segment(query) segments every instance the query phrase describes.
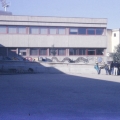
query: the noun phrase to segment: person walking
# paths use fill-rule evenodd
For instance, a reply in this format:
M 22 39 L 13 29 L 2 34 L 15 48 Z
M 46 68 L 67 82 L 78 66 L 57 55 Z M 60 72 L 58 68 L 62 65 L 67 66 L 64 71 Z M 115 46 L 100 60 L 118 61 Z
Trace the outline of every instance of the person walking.
M 114 64 L 114 75 L 118 75 L 118 65 L 117 60 Z
M 105 68 L 106 74 L 107 75 L 109 75 L 109 67 L 106 63 L 104 67 Z
M 114 65 L 113 60 L 110 65 L 110 74 L 113 75 L 114 69 Z
M 98 65 L 98 63 L 96 63 L 94 67 L 96 70 L 99 75 L 100 73 L 100 69 Z

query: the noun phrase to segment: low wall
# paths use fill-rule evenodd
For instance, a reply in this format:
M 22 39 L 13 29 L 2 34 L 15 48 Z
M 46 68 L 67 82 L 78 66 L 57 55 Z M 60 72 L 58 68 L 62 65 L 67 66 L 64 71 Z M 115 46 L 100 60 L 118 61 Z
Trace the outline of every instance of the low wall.
M 7 70 L 11 68 L 22 69 L 29 70 L 27 69 L 32 68 L 35 72 L 42 73 L 73 73 L 80 74 L 84 73 L 87 74 L 85 73 L 92 74 L 97 74 L 96 69 L 95 71 L 94 66 L 93 64 L 89 65 L 91 64 L 83 64 L 67 63 L 55 63 L 39 62 L 30 62 L 14 61 L 3 61 L 1 62 L 0 63 L 0 69 L 2 69 Z M 105 70 L 103 70 L 105 69 L 101 70 L 101 74 L 105 74 Z

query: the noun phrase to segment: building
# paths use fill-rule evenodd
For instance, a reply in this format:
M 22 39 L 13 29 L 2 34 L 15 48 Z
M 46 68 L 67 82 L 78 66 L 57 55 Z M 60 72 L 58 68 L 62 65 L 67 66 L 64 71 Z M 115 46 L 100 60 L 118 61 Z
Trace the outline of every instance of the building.
M 85 60 L 82 58 L 89 59 L 93 59 L 94 63 L 97 60 L 101 62 L 101 61 L 105 61 L 106 57 L 107 41 L 108 37 L 107 36 L 107 19 L 91 18 L 76 18 L 54 17 L 50 17 L 28 16 L 13 16 L 1 15 L 0 18 L 0 45 L 1 43 L 0 50 L 0 56 L 21 56 L 27 59 L 31 59 L 31 60 L 35 59 L 36 61 L 41 59 L 42 58 L 46 58 L 50 59 L 54 56 L 56 57 L 58 61 L 61 61 L 68 58 L 74 61 L 78 61 Z M 54 50 L 55 54 L 53 56 L 53 52 Z
M 115 52 L 115 48 L 119 43 L 120 45 L 120 29 L 109 29 L 108 28 L 107 33 L 108 40 L 107 45 L 108 43 L 107 48 L 107 52 L 109 56 L 109 53 L 111 53 Z
M 12 15 L 12 12 L 5 11 L 1 11 L 0 9 L 0 15 Z

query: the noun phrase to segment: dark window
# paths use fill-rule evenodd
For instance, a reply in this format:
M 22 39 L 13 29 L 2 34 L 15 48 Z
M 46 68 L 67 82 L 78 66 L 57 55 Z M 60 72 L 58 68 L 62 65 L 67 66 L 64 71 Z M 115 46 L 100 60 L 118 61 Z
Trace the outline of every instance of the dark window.
M 78 34 L 82 34 L 85 35 L 86 33 L 86 28 L 79 28 L 78 30 Z
M 79 55 L 86 55 L 86 49 L 82 48 L 80 49 L 79 50 Z
M 40 55 L 47 55 L 47 48 L 41 48 L 40 51 Z
M 96 35 L 104 35 L 104 29 L 100 28 L 102 29 L 96 29 Z
M 22 56 L 26 56 L 27 50 L 26 48 L 19 48 L 18 50 L 18 54 Z
M 69 33 L 70 34 L 78 34 L 78 28 L 70 28 Z
M 72 48 L 70 49 L 69 50 L 69 55 L 78 55 L 79 54 L 79 50 L 76 48 Z
M 57 53 L 58 50 L 57 49 L 53 47 L 54 48 L 50 48 L 49 51 L 49 55 L 53 55 L 53 56 L 57 55 L 58 51 Z
M 116 37 L 116 33 L 114 33 L 114 37 Z
M 100 48 L 97 48 L 96 51 L 96 55 L 104 55 L 104 49 Z
M 88 55 L 95 55 L 96 54 L 96 50 L 94 49 L 88 49 Z
M 58 55 L 66 55 L 66 49 L 62 48 L 60 49 L 58 49 Z
M 90 35 L 95 35 L 95 29 L 89 29 L 88 27 L 87 32 L 87 34 Z
M 0 26 L 0 33 L 7 33 L 7 27 L 5 26 Z
M 30 48 L 30 55 L 39 55 L 39 49 L 37 48 Z

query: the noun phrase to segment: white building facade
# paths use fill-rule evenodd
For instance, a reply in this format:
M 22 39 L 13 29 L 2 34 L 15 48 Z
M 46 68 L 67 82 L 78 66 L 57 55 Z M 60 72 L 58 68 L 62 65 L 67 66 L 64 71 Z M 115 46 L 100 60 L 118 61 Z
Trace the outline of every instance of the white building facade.
M 107 19 L 89 18 L 74 18 L 52 17 L 48 17 L 26 16 L 9 16 L 1 15 L 0 18 L 0 56 L 7 56 L 12 57 L 17 56 L 21 56 L 26 59 L 33 60 L 33 59 L 37 61 L 42 58 L 46 58 L 50 59 L 55 58 L 55 56 L 58 61 L 64 61 L 64 59 L 70 59 L 74 61 L 78 61 L 82 60 L 84 61 L 83 57 L 84 58 L 94 59 L 94 63 L 96 59 L 100 58 L 105 60 L 107 47 L 108 45 L 107 40 L 108 42 L 107 31 Z M 54 50 L 55 54 L 53 56 L 53 52 Z M 115 33 L 118 34 L 120 33 Z

